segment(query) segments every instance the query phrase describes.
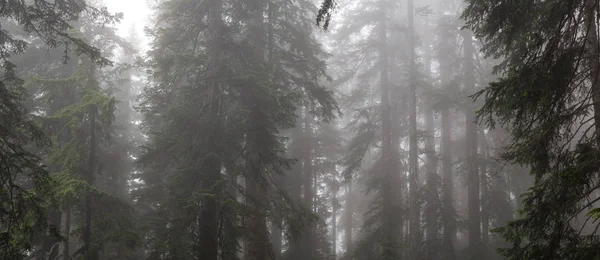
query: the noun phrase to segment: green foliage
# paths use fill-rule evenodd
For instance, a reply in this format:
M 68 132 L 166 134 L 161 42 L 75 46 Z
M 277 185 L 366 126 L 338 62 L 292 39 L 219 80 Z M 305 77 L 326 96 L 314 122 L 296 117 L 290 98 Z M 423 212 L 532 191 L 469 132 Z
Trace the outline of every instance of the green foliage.
M 510 130 L 512 142 L 503 153 L 503 160 L 531 167 L 531 173 L 535 178 L 535 183 L 522 197 L 523 206 L 520 219 L 512 222 L 505 228 L 499 229 L 507 240 L 513 244 L 511 248 L 500 249 L 501 254 L 509 259 L 590 259 L 598 255 L 599 238 L 594 229 L 597 223 L 587 223 L 593 214 L 586 217 L 581 213 L 593 205 L 598 182 L 597 174 L 598 158 L 597 136 L 588 134 L 593 126 L 591 122 L 591 99 L 587 95 L 595 86 L 595 78 L 586 60 L 589 49 L 586 45 L 588 26 L 580 22 L 585 19 L 584 1 L 502 2 L 492 4 L 488 1 L 467 1 L 467 7 L 463 15 L 469 28 L 484 42 L 483 50 L 488 56 L 505 58 L 497 68 L 503 75 L 475 96 L 485 98 L 485 104 L 479 112 L 479 118 L 493 128 L 498 123 Z M 572 223 L 577 219 L 585 221 L 578 225 Z
M 14 31 L 2 30 L 0 36 L 5 41 L 0 50 L 2 59 L 4 80 L 0 84 L 0 134 L 1 138 L 0 151 L 1 168 L 0 173 L 2 209 L 0 211 L 0 259 L 21 259 L 33 245 L 32 236 L 47 229 L 45 205 L 50 205 L 47 197 L 41 194 L 46 194 L 52 189 L 53 183 L 44 168 L 41 160 L 33 154 L 26 144 L 32 144 L 38 147 L 49 144 L 43 133 L 33 122 L 31 116 L 23 107 L 27 97 L 21 81 L 17 78 L 15 66 L 7 58 L 27 51 L 28 43 L 24 38 L 14 36 Z M 3 8 L 2 16 L 12 18 L 5 24 L 22 30 L 25 34 L 33 34 L 51 47 L 66 46 L 67 50 L 73 47 L 80 53 L 88 54 L 95 61 L 105 65 L 109 61 L 101 57 L 97 49 L 66 33 L 70 27 L 69 23 L 77 18 L 83 13 L 88 13 L 107 22 L 113 21 L 116 17 L 110 15 L 104 10 L 100 10 L 90 7 L 82 1 L 69 0 L 59 7 L 47 1 L 21 2 L 12 2 Z M 56 235 L 54 228 L 50 235 Z

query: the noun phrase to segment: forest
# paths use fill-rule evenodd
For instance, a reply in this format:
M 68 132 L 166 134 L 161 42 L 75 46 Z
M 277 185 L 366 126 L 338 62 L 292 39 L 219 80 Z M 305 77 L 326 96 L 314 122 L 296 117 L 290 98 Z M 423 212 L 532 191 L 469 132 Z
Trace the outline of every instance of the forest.
M 0 0 L 0 260 L 517 260 L 600 260 L 600 0 L 145 0 L 151 14 L 143 31 L 121 25 L 129 13 L 108 11 L 106 0 Z

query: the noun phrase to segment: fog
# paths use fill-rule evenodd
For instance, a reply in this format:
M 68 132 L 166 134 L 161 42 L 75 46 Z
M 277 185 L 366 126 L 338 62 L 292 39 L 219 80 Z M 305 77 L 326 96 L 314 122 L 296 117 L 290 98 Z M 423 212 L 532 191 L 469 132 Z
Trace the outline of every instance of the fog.
M 31 1 L 5 1 L 1 4 L 0 165 L 0 259 L 83 260 L 135 259 L 164 260 L 319 260 L 598 259 L 600 135 L 595 121 L 600 119 L 600 58 L 598 1 L 384 0 L 39 0 Z

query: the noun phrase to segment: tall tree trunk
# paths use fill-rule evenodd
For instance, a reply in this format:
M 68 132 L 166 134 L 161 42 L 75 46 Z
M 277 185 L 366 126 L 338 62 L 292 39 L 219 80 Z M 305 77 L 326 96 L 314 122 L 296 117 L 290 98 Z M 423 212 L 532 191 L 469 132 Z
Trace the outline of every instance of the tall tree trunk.
M 304 131 L 303 156 L 303 190 L 304 194 L 303 201 L 306 208 L 314 211 L 314 180 L 312 160 L 312 126 L 313 122 L 310 112 L 310 108 L 306 105 L 304 113 Z M 312 224 L 307 225 L 303 233 L 303 243 L 304 259 L 314 259 L 315 255 L 315 248 L 316 244 L 315 237 L 315 225 L 311 223 Z
M 218 190 L 219 185 L 215 185 L 221 180 L 221 171 L 222 163 L 219 154 L 219 144 L 221 128 L 221 100 L 220 96 L 221 88 L 217 78 L 220 72 L 221 60 L 220 40 L 221 30 L 221 3 L 217 0 L 212 0 L 210 4 L 211 9 L 208 13 L 208 21 L 207 28 L 209 45 L 207 51 L 209 62 L 207 69 L 208 86 L 210 87 L 210 99 L 208 120 L 211 127 L 209 134 L 204 136 L 207 145 L 205 153 L 208 157 L 206 163 L 206 181 L 203 185 L 205 189 L 215 196 L 205 196 L 202 200 L 202 207 L 199 214 L 200 232 L 198 243 L 195 251 L 199 258 L 209 260 L 217 260 L 219 253 L 219 217 L 218 200 L 222 192 Z
M 379 50 L 380 82 L 382 129 L 382 156 L 381 160 L 382 166 L 381 179 L 383 194 L 383 216 L 384 220 L 383 227 L 383 250 L 382 255 L 383 259 L 398 259 L 398 241 L 396 238 L 398 235 L 395 228 L 395 223 L 398 221 L 394 217 L 393 199 L 394 201 L 392 182 L 395 172 L 393 167 L 392 142 L 391 108 L 389 98 L 389 70 L 387 44 L 387 22 L 386 1 L 380 1 L 379 41 L 380 43 Z
M 595 127 L 596 133 L 600 133 L 600 69 L 599 58 L 600 54 L 599 47 L 599 42 L 596 22 L 597 22 L 598 0 L 586 0 L 585 5 L 585 25 L 588 29 L 587 34 L 587 40 L 586 45 L 588 53 L 588 64 L 590 68 L 590 76 L 592 96 L 594 115 Z M 596 142 L 599 147 L 600 145 L 600 134 L 596 134 Z
M 44 260 L 48 258 L 53 259 L 57 257 L 57 254 L 56 239 L 50 234 L 42 237 L 42 241 L 41 246 L 38 251 L 35 252 L 36 255 L 39 255 L 39 259 Z M 52 210 L 48 214 L 48 220 L 49 225 L 56 226 L 60 226 L 61 218 L 61 212 Z
M 419 169 L 418 160 L 417 123 L 416 75 L 417 71 L 415 58 L 415 43 L 414 20 L 414 5 L 413 0 L 408 0 L 407 6 L 408 24 L 409 63 L 409 86 L 410 91 L 409 96 L 410 100 L 409 125 L 410 123 L 409 140 L 409 164 L 410 168 L 409 179 L 410 212 L 409 227 L 410 236 L 409 241 L 410 259 L 418 259 L 421 238 L 420 223 L 420 209 L 419 196 L 418 167 Z
M 282 219 L 278 216 L 275 216 L 273 223 L 271 225 L 271 240 L 273 248 L 274 258 L 276 260 L 280 260 L 282 256 L 282 249 L 283 239 L 281 227 L 283 223 Z
M 515 212 L 514 208 L 512 207 L 510 195 L 511 191 L 505 173 L 501 172 L 503 165 L 492 164 L 494 165 L 490 169 L 491 180 L 490 191 L 490 198 L 494 198 L 495 203 L 501 203 L 501 205 L 489 205 L 489 209 L 494 210 L 495 216 L 495 226 L 500 227 L 506 226 L 509 222 L 513 220 L 513 212 Z M 493 130 L 493 151 L 500 151 L 503 147 L 503 143 L 505 136 L 502 129 L 497 128 Z M 495 234 L 493 239 L 499 243 L 494 245 L 495 247 L 504 248 L 510 247 L 510 244 L 499 234 Z M 498 158 L 499 153 L 495 152 L 490 155 Z
M 469 259 L 477 260 L 482 259 L 480 242 L 481 238 L 481 231 L 480 226 L 481 222 L 480 211 L 480 179 L 477 161 L 477 126 L 475 122 L 475 117 L 474 108 L 468 106 L 465 113 L 466 119 L 466 139 L 467 171 L 468 205 Z M 472 32 L 464 30 L 463 32 L 464 52 L 465 88 L 472 90 L 475 86 L 473 57 L 474 51 L 472 40 Z
M 489 231 L 490 223 L 490 197 L 488 172 L 489 166 L 487 162 L 488 157 L 486 152 L 488 148 L 486 144 L 486 137 L 484 131 L 484 129 L 480 129 L 480 149 L 483 159 L 479 164 L 480 168 L 480 174 L 481 178 L 480 182 L 481 188 L 481 228 L 482 238 L 481 240 L 484 257 L 489 257 L 488 250 L 490 247 Z
M 302 165 L 301 161 L 296 161 L 292 166 L 290 171 L 286 176 L 289 192 L 289 196 L 294 203 L 301 204 L 302 200 L 301 194 L 302 192 Z M 291 139 L 291 143 L 289 148 L 290 154 L 290 158 L 295 159 L 301 158 L 302 154 L 302 133 L 301 122 L 297 122 L 295 127 L 292 130 L 290 135 Z M 291 241 L 289 241 L 289 247 L 288 258 L 292 260 L 302 260 L 302 237 L 292 237 Z M 301 117 L 301 109 L 298 109 L 296 113 L 300 119 Z
M 441 140 L 442 180 L 442 208 L 443 230 L 443 237 L 444 259 L 449 260 L 456 260 L 455 246 L 456 240 L 456 216 L 454 206 L 454 181 L 453 174 L 452 121 L 449 102 L 446 102 L 441 109 Z M 440 78 L 444 87 L 448 87 L 451 81 L 452 64 L 442 57 L 440 59 Z M 441 46 L 448 45 L 444 41 Z
M 219 237 L 219 260 L 240 260 L 239 251 L 239 240 L 241 236 L 239 233 L 238 228 L 240 221 L 236 207 L 225 206 L 221 209 L 221 213 L 218 215 L 219 219 L 219 226 L 223 229 L 217 232 L 221 234 Z M 238 175 L 234 174 L 229 174 L 228 176 L 231 184 L 227 186 L 229 193 L 224 196 L 231 200 L 238 200 L 239 196 L 238 187 Z M 226 168 L 226 172 L 230 173 L 235 171 L 230 171 Z
M 337 196 L 336 192 L 332 192 L 332 225 L 331 223 L 332 227 L 331 226 L 332 232 L 332 251 L 334 255 L 337 255 L 337 214 L 338 210 L 337 205 Z
M 248 172 L 248 176 L 246 176 L 246 187 L 247 199 L 251 212 L 246 219 L 246 227 L 251 233 L 246 239 L 244 250 L 244 260 L 265 260 L 273 258 L 272 249 L 267 228 L 266 217 L 266 212 L 268 205 L 268 199 L 265 190 L 269 189 L 265 170 L 265 166 L 261 161 L 261 155 L 267 153 L 266 149 L 272 148 L 263 146 L 261 140 L 271 135 L 265 127 L 268 123 L 268 119 L 260 110 L 256 90 L 253 85 L 252 87 L 243 87 L 241 93 L 242 99 L 242 104 L 250 111 L 249 116 L 249 120 L 250 124 L 247 130 L 246 157 L 246 168 Z M 263 0 L 257 0 L 249 3 L 251 18 L 250 42 L 254 50 L 253 56 L 260 67 L 265 61 L 266 36 L 264 20 L 265 4 Z
M 352 259 L 351 255 L 352 253 L 352 237 L 353 225 L 352 227 L 353 222 L 352 191 L 352 182 L 350 179 L 346 187 L 346 197 L 344 213 L 344 239 L 345 253 L 346 259 Z
M 448 108 L 444 108 L 441 112 L 442 138 L 442 162 L 443 174 L 442 178 L 443 200 L 442 205 L 444 245 L 445 251 L 445 259 L 452 260 L 456 259 L 455 247 L 456 235 L 456 223 L 455 212 L 453 202 L 453 192 L 454 188 L 452 156 L 452 128 L 450 115 L 450 111 Z
M 426 129 L 426 141 L 425 148 L 427 156 L 427 174 L 426 178 L 427 186 L 425 193 L 426 206 L 425 211 L 425 224 L 426 246 L 426 259 L 434 259 L 437 254 L 438 236 L 438 221 L 439 203 L 438 184 L 439 180 L 438 175 L 438 159 L 435 148 L 434 110 L 435 99 L 429 97 L 426 101 L 425 109 L 424 113 Z M 431 70 L 430 65 L 430 59 L 426 59 L 426 73 L 429 74 Z
M 69 208 L 65 208 L 62 210 L 61 217 L 61 233 L 65 240 L 60 244 L 59 251 L 60 260 L 70 260 L 70 255 L 69 248 L 70 244 L 69 242 L 71 229 L 70 231 L 71 225 L 71 209 Z
M 93 195 L 92 191 L 87 191 L 86 196 L 84 224 L 83 234 L 84 250 L 85 260 L 96 260 L 96 248 L 93 247 L 91 239 L 92 231 L 93 200 Z M 90 117 L 89 121 L 90 133 L 89 155 L 88 160 L 88 169 L 86 178 L 86 182 L 93 187 L 95 186 L 96 159 L 96 150 L 97 146 L 96 137 L 96 116 L 97 110 L 95 107 L 90 109 L 89 115 Z M 92 69 L 91 73 L 93 73 Z

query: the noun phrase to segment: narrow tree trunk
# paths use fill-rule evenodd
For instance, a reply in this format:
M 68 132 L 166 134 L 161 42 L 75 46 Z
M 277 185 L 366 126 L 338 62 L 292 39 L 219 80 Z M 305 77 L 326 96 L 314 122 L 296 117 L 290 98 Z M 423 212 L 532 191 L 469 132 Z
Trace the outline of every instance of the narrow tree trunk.
M 481 231 L 480 226 L 481 222 L 480 211 L 480 179 L 477 161 L 477 126 L 475 122 L 475 117 L 474 108 L 470 107 L 466 107 L 466 148 L 468 174 L 467 178 L 468 198 L 468 215 L 469 247 L 469 259 L 477 260 L 482 259 L 480 242 L 481 238 Z M 475 86 L 474 77 L 474 70 L 473 59 L 474 51 L 472 43 L 472 32 L 463 30 L 464 48 L 465 87 L 472 90 Z
M 353 221 L 352 214 L 353 216 L 352 197 L 352 181 L 349 181 L 346 187 L 346 194 L 344 224 L 344 239 L 345 253 L 346 259 L 352 259 L 351 255 L 352 253 L 352 236 L 353 226 L 352 228 Z
M 596 23 L 597 21 L 597 16 L 598 0 L 586 0 L 585 5 L 585 25 L 588 29 L 587 34 L 587 40 L 586 45 L 588 53 L 588 64 L 590 68 L 590 76 L 592 96 L 596 133 L 600 133 L 600 68 L 599 59 L 600 55 L 599 46 L 599 42 Z M 600 145 L 600 134 L 596 134 L 596 142 L 599 147 Z
M 408 16 L 409 72 L 409 78 L 410 94 L 409 92 L 410 103 L 409 122 L 410 126 L 409 147 L 409 162 L 410 170 L 409 177 L 410 215 L 409 226 L 410 238 L 409 242 L 410 258 L 415 259 L 419 258 L 419 253 L 421 237 L 420 224 L 420 211 L 418 174 L 418 153 L 417 130 L 417 114 L 416 81 L 415 79 L 417 71 L 415 61 L 415 54 L 414 9 L 414 5 L 413 0 L 408 0 L 407 9 Z
M 303 189 L 304 194 L 303 201 L 306 208 L 314 212 L 314 188 L 313 183 L 314 181 L 312 159 L 312 115 L 310 115 L 310 108 L 306 105 L 304 113 L 304 131 L 303 156 Z M 315 255 L 315 224 L 309 224 L 303 232 L 303 248 L 305 259 L 314 259 Z
M 487 162 L 487 156 L 486 152 L 487 148 L 486 143 L 485 134 L 483 129 L 481 129 L 480 134 L 480 149 L 482 156 L 486 159 L 480 162 L 480 169 L 481 183 L 480 181 L 481 189 L 481 221 L 482 245 L 484 257 L 489 257 L 488 253 L 490 244 L 489 234 L 490 220 L 490 197 L 488 172 L 489 166 Z
M 302 199 L 301 195 L 302 191 L 302 161 L 296 161 L 292 166 L 291 170 L 286 176 L 289 192 L 290 197 L 293 202 L 299 205 L 302 203 Z M 302 154 L 302 136 L 301 121 L 296 124 L 290 135 L 291 139 L 291 143 L 289 148 L 290 154 L 290 158 L 295 159 L 301 158 Z M 289 241 L 289 247 L 288 258 L 292 260 L 302 260 L 302 244 L 301 237 L 293 237 L 291 241 Z M 300 119 L 301 117 L 301 108 L 296 113 Z
M 439 199 L 438 188 L 438 159 L 435 148 L 434 110 L 433 107 L 435 101 L 431 98 L 427 98 L 424 113 L 426 129 L 426 142 L 425 147 L 427 155 L 427 178 L 426 176 L 427 187 L 425 194 L 426 205 L 425 212 L 425 224 L 426 246 L 426 259 L 433 259 L 438 254 L 436 248 L 438 244 L 438 217 L 439 207 L 438 203 Z M 426 73 L 430 74 L 430 60 L 426 59 Z
M 332 222 L 331 226 L 332 234 L 332 251 L 335 257 L 336 254 L 337 256 L 337 212 L 338 212 L 336 199 L 337 201 L 337 196 L 336 192 L 332 192 Z
M 87 191 L 86 196 L 84 224 L 83 235 L 84 248 L 85 248 L 84 254 L 86 260 L 96 260 L 96 249 L 92 245 L 91 236 L 93 208 L 93 195 L 92 191 Z M 92 108 L 89 113 L 90 117 L 89 121 L 90 133 L 89 155 L 88 160 L 88 169 L 86 178 L 87 184 L 94 188 L 95 183 L 96 157 L 96 115 L 97 111 L 96 108 Z
M 441 112 L 442 138 L 442 159 L 443 175 L 442 179 L 443 199 L 442 211 L 443 211 L 444 248 L 446 248 L 445 253 L 445 259 L 452 260 L 456 259 L 455 249 L 456 233 L 456 223 L 455 212 L 453 202 L 453 193 L 454 187 L 452 157 L 452 130 L 450 112 L 448 108 L 444 108 Z

